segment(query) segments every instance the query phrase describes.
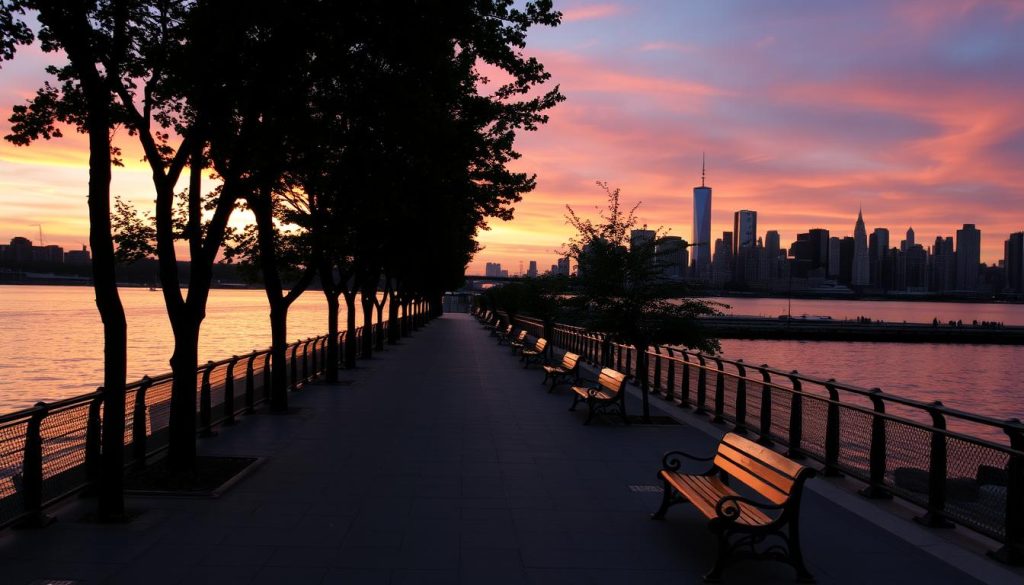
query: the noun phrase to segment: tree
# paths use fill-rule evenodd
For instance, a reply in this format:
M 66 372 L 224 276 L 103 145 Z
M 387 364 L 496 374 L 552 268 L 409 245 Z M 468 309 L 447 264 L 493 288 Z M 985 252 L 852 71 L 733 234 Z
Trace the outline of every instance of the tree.
M 702 316 L 719 314 L 720 304 L 680 295 L 686 293 L 676 285 L 670 285 L 662 276 L 656 253 L 657 242 L 664 235 L 655 229 L 655 237 L 630 241 L 631 232 L 638 224 L 636 213 L 639 203 L 627 210 L 622 207 L 619 189 L 610 189 L 606 183 L 597 182 L 607 197 L 607 207 L 599 212 L 599 221 L 582 218 L 568 205 L 566 219 L 576 233 L 565 246 L 568 255 L 578 263 L 578 271 L 575 281 L 576 294 L 563 301 L 567 316 L 572 323 L 607 334 L 606 343 L 619 342 L 634 346 L 637 353 L 637 366 L 643 401 L 643 421 L 650 422 L 647 349 L 653 344 L 673 343 L 708 352 L 719 351 L 718 342 L 704 333 L 697 319 Z
M 0 1 L 0 60 L 12 58 L 18 45 L 31 43 L 35 37 L 24 19 L 27 12 L 36 12 L 40 26 L 37 37 L 44 52 L 65 54 L 67 63 L 48 69 L 57 79 L 57 86 L 46 82 L 27 105 L 15 106 L 11 117 L 12 132 L 4 138 L 17 145 L 27 145 L 37 140 L 62 137 L 61 125 L 68 125 L 89 136 L 89 165 L 88 202 L 93 281 L 97 307 L 103 324 L 104 352 L 102 456 L 97 515 L 103 520 L 118 520 L 124 517 L 123 486 L 126 370 L 127 366 L 127 324 L 117 285 L 115 250 L 111 222 L 110 181 L 118 152 L 110 140 L 113 129 L 123 121 L 123 111 L 114 101 L 114 80 L 125 71 L 129 50 L 129 14 L 138 7 L 136 2 L 114 1 L 64 3 L 23 0 Z

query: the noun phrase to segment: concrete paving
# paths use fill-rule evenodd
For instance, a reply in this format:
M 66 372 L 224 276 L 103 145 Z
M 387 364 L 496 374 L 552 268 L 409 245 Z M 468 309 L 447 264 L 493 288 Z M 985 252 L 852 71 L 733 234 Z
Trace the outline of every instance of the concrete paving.
M 43 530 L 8 530 L 0 534 L 0 583 L 176 584 L 353 583 L 623 584 L 698 583 L 714 559 L 714 545 L 703 518 L 687 505 L 675 506 L 662 523 L 648 519 L 661 499 L 654 489 L 662 452 L 672 449 L 711 453 L 716 440 L 692 425 L 624 427 L 611 420 L 582 426 L 585 410 L 566 412 L 571 401 L 564 387 L 549 395 L 536 368 L 527 370 L 468 316 L 448 315 L 343 375 L 342 385 L 312 384 L 291 396 L 292 414 L 251 416 L 200 445 L 204 454 L 264 456 L 264 463 L 219 499 L 130 498 L 129 505 L 139 516 L 125 525 L 94 525 L 80 520 L 92 505 L 79 499 L 52 511 L 60 520 Z M 978 583 L 982 582 L 809 489 L 801 515 L 805 556 L 819 583 Z M 726 583 L 792 583 L 794 571 L 778 562 L 746 562 L 726 571 Z

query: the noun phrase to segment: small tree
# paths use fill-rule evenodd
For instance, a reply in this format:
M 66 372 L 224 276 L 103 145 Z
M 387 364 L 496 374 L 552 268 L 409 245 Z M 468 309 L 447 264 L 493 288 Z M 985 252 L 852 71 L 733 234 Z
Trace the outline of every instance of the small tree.
M 637 351 L 636 365 L 642 392 L 644 422 L 650 422 L 647 349 L 653 344 L 670 343 L 709 352 L 719 350 L 718 341 L 707 336 L 696 319 L 701 316 L 718 314 L 722 305 L 686 296 L 686 289 L 665 279 L 656 257 L 657 242 L 665 235 L 656 229 L 654 237 L 630 243 L 631 231 L 637 227 L 636 211 L 640 203 L 625 211 L 621 205 L 619 189 L 610 189 L 606 183 L 598 182 L 598 186 L 607 194 L 607 207 L 599 212 L 599 221 L 595 222 L 581 217 L 568 205 L 566 219 L 577 233 L 565 246 L 568 255 L 578 263 L 575 294 L 563 301 L 567 317 L 576 324 L 606 334 L 606 343 L 620 342 L 634 346 Z

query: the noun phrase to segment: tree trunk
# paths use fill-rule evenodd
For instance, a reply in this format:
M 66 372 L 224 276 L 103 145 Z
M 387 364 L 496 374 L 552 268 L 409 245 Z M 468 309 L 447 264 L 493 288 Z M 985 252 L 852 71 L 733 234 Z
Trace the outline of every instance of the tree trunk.
M 345 299 L 347 315 L 347 326 L 346 341 L 344 347 L 344 351 L 345 367 L 350 369 L 356 367 L 357 350 L 356 337 L 356 319 L 355 292 L 344 291 L 343 295 Z
M 373 351 L 373 336 L 374 331 L 373 324 L 373 297 L 368 295 L 373 293 L 364 289 L 361 295 L 361 301 L 363 316 L 362 359 L 371 359 Z
M 288 408 L 288 388 L 287 325 L 288 303 L 279 297 L 270 300 L 271 308 L 270 317 L 272 341 L 271 387 L 270 410 L 274 412 L 285 412 Z
M 376 339 L 375 350 L 379 352 L 384 350 L 384 325 L 383 320 L 384 300 L 380 302 L 375 302 L 376 314 L 376 318 L 375 329 L 376 333 L 375 338 Z
M 338 314 L 340 306 L 338 295 L 329 293 L 325 291 L 328 307 L 328 332 L 327 355 L 326 382 L 338 382 L 339 358 L 338 338 L 339 330 L 339 318 Z
M 89 116 L 88 120 L 90 149 L 89 168 L 88 201 L 90 232 L 89 238 L 93 256 L 92 269 L 96 304 L 103 326 L 104 340 L 103 412 L 101 469 L 98 502 L 98 515 L 103 520 L 117 520 L 124 517 L 123 481 L 124 459 L 125 404 L 127 360 L 127 324 L 123 305 L 119 296 L 110 215 L 111 146 L 109 136 L 108 102 L 105 91 L 103 98 L 90 91 Z
M 399 312 L 400 304 L 396 293 L 390 292 L 388 300 L 388 319 L 389 323 L 388 330 L 388 340 L 389 344 L 397 344 L 401 336 L 401 324 L 399 316 Z
M 172 317 L 172 330 L 174 334 L 174 349 L 170 362 L 172 373 L 172 385 L 169 423 L 168 464 L 174 472 L 187 472 L 195 470 L 197 425 L 196 416 L 196 401 L 199 324 L 182 312 Z

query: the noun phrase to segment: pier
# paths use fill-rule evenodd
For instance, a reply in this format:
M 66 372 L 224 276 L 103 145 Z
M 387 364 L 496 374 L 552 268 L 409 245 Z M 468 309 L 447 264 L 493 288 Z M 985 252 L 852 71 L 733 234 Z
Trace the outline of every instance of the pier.
M 677 506 L 662 523 L 648 519 L 661 500 L 655 477 L 663 452 L 674 449 L 711 453 L 724 430 L 678 408 L 658 410 L 682 424 L 620 426 L 610 421 L 582 426 L 584 412 L 566 412 L 570 399 L 564 387 L 548 394 L 537 369 L 526 369 L 470 317 L 456 313 L 433 321 L 393 348 L 343 373 L 340 384 L 312 382 L 292 394 L 290 415 L 268 415 L 257 409 L 214 437 L 200 440 L 204 454 L 261 457 L 263 463 L 217 499 L 129 496 L 128 505 L 136 518 L 124 525 L 95 525 L 86 521 L 90 503 L 74 497 L 47 511 L 59 520 L 46 528 L 0 532 L 0 556 L 4 583 L 21 584 L 59 580 L 88 583 L 697 583 L 714 558 L 714 544 L 696 511 Z M 903 582 L 995 583 L 1020 581 L 1022 572 L 984 558 L 981 546 L 954 542 L 963 535 L 921 527 L 900 516 L 893 503 L 876 503 L 842 491 L 838 479 L 813 479 L 807 486 L 801 524 L 808 566 L 820 583 Z M 739 563 L 725 573 L 727 583 L 792 583 L 793 571 L 782 563 Z M 627 408 L 637 413 L 639 398 L 627 396 Z
M 806 340 L 922 343 L 999 344 L 1024 345 L 1024 327 L 989 324 L 959 323 L 903 323 L 862 320 L 811 318 L 797 316 L 776 318 L 739 316 L 721 316 L 701 319 L 711 335 L 721 338 L 746 339 L 783 339 Z

